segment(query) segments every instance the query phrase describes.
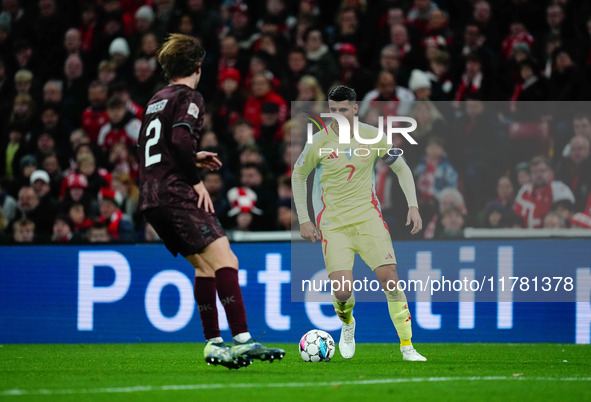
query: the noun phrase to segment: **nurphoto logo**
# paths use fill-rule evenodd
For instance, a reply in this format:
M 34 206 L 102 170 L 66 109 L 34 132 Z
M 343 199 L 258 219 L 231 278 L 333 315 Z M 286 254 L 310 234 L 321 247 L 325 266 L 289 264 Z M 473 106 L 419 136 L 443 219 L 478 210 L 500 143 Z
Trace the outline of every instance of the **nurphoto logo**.
M 358 148 L 348 148 L 345 150 L 326 148 L 320 148 L 320 156 L 334 154 L 345 153 L 350 157 L 354 155 L 363 157 L 367 157 L 372 151 L 380 152 L 385 151 L 391 156 L 399 156 L 403 154 L 403 150 L 399 148 L 378 148 L 368 147 L 368 145 L 378 144 L 386 134 L 387 144 L 393 145 L 393 134 L 399 134 L 407 140 L 412 145 L 418 145 L 415 139 L 409 134 L 417 128 L 417 123 L 415 119 L 411 117 L 401 116 L 379 116 L 377 134 L 375 138 L 364 138 L 359 135 L 359 119 L 355 115 L 353 123 L 353 138 L 362 146 Z M 338 128 L 338 132 L 339 144 L 351 144 L 351 127 L 348 119 L 340 114 L 334 113 L 321 113 L 320 116 L 309 113 L 316 118 L 307 117 L 312 123 L 307 124 L 307 144 L 313 144 L 313 122 L 319 130 L 328 133 L 328 130 L 323 118 L 332 118 L 337 122 Z M 401 126 L 400 123 L 406 123 L 411 124 L 408 126 Z

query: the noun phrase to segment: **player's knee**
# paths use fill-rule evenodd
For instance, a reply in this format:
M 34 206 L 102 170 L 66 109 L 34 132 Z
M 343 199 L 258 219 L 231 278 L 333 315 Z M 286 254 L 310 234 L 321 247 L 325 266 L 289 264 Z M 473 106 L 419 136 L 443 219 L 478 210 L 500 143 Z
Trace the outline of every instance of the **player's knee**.
M 347 302 L 350 298 L 352 294 L 352 291 L 350 290 L 344 289 L 346 290 L 335 290 L 334 293 L 335 298 L 340 302 Z
M 382 287 L 386 292 L 395 291 L 398 289 L 398 281 L 394 279 L 384 279 L 386 280 L 381 280 L 381 283 Z
M 239 262 L 237 257 L 230 251 L 230 253 L 219 258 L 215 263 L 215 269 L 228 268 L 232 268 L 238 270 L 239 266 Z
M 383 289 L 386 296 L 388 302 L 402 302 L 406 303 L 407 299 L 403 290 L 396 289 L 392 290 Z
M 215 272 L 208 266 L 196 266 L 198 267 L 194 267 L 195 271 L 195 276 L 200 277 L 213 277 L 215 276 Z
M 196 255 L 190 255 L 185 257 L 195 270 L 196 274 L 204 273 L 209 267 L 205 262 Z M 198 275 L 201 276 L 205 276 L 203 275 Z
M 239 261 L 235 254 L 231 251 L 227 257 L 227 266 L 236 269 L 238 269 L 239 265 Z
M 225 241 L 219 244 L 218 253 L 217 252 L 218 257 L 217 257 L 219 265 L 223 267 L 228 267 L 238 269 L 239 265 L 238 259 L 232 250 L 226 239 Z
M 391 290 L 395 288 L 398 281 L 398 277 L 396 268 L 396 264 L 389 264 L 378 267 L 375 271 L 376 275 L 380 281 L 384 289 Z

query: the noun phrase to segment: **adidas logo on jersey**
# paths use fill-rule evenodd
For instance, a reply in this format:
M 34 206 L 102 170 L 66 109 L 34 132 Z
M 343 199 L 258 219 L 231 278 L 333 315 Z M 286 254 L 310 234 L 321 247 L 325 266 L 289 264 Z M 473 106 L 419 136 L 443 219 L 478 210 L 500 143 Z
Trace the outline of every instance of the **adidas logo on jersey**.
M 327 159 L 337 159 L 339 157 L 336 153 L 336 152 L 333 151 L 328 157 Z
M 386 257 L 386 259 L 393 259 L 393 255 L 392 257 L 391 253 L 388 253 Z

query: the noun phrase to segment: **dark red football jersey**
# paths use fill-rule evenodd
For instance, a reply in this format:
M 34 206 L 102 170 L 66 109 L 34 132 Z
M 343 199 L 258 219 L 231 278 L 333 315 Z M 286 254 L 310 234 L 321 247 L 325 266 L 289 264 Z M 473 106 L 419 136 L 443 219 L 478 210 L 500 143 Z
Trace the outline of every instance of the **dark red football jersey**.
M 171 206 L 182 208 L 189 203 L 194 205 L 197 201 L 197 196 L 192 187 L 199 179 L 199 170 L 195 166 L 195 156 L 198 150 L 198 143 L 203 123 L 204 103 L 201 94 L 185 85 L 169 85 L 154 95 L 146 107 L 138 140 L 139 152 L 139 161 L 140 211 L 160 206 Z

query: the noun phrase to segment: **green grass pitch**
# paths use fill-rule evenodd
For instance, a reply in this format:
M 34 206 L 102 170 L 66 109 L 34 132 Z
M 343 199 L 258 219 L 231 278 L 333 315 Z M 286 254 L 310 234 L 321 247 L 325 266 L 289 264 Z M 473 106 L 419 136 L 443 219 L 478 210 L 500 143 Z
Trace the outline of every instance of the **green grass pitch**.
M 250 367 L 231 371 L 222 367 L 207 366 L 203 361 L 203 344 L 181 344 L 157 343 L 151 344 L 20 345 L 0 345 L 0 401 L 204 401 L 221 402 L 244 401 L 348 401 L 497 400 L 531 401 L 536 400 L 591 400 L 591 346 L 564 344 L 417 344 L 417 350 L 428 358 L 429 362 L 403 362 L 397 344 L 358 344 L 355 357 L 347 362 L 337 353 L 330 363 L 304 363 L 299 356 L 296 344 L 272 344 L 287 350 L 284 360 L 273 364 L 255 361 Z

